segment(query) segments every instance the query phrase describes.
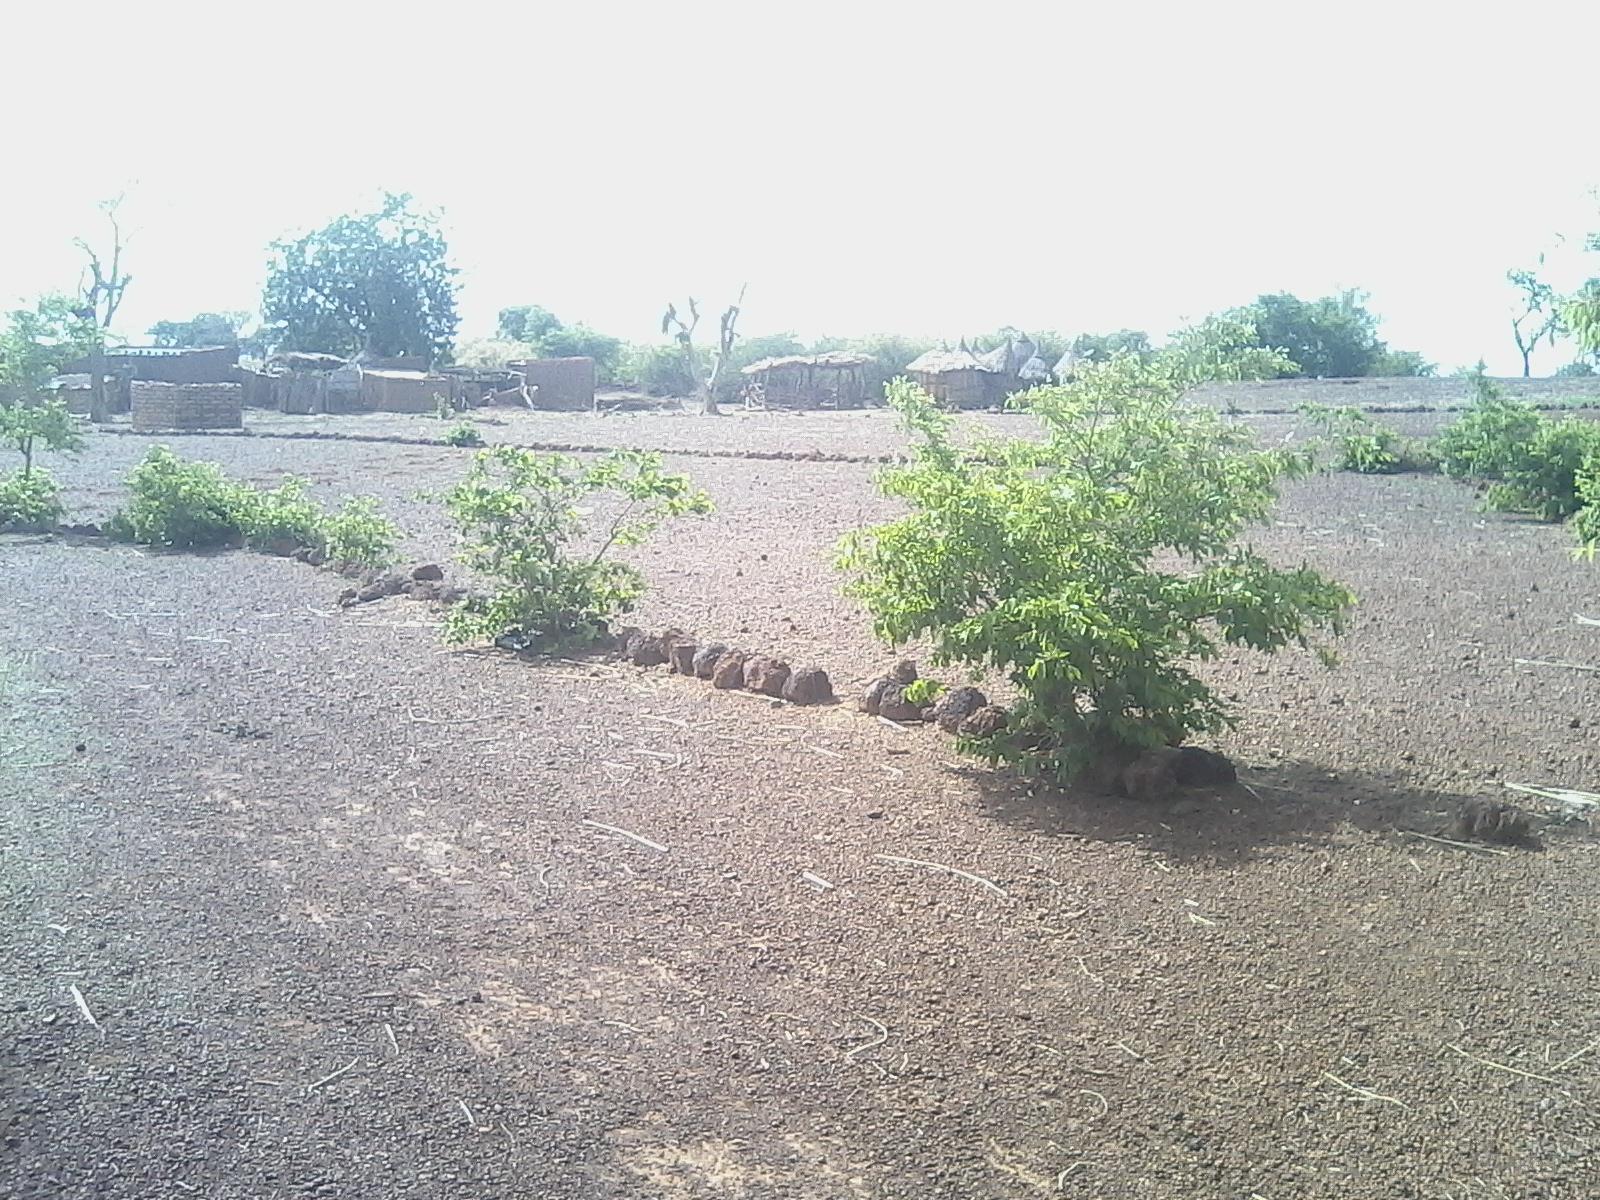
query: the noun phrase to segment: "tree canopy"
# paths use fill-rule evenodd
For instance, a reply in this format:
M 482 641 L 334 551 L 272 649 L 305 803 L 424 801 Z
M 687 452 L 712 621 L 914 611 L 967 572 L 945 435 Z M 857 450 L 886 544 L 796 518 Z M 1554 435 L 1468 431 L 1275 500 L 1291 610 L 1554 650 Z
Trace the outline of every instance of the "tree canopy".
M 1107 334 L 1080 334 L 1072 341 L 1071 350 L 1078 358 L 1093 362 L 1106 362 L 1119 353 L 1129 353 L 1146 360 L 1154 353 L 1148 333 L 1141 330 L 1121 329 Z
M 89 309 L 72 298 L 54 294 L 42 297 L 30 308 L 17 309 L 8 314 L 4 327 L 0 329 L 0 387 L 27 398 L 45 388 L 51 378 L 61 373 L 66 365 L 87 355 L 100 344 L 102 334 Z
M 146 331 L 156 347 L 196 347 L 235 346 L 241 343 L 240 330 L 249 319 L 249 313 L 232 311 L 228 312 L 203 312 L 186 321 L 162 320 L 153 325 Z
M 1255 326 L 1258 346 L 1281 349 L 1297 366 L 1282 377 L 1346 378 L 1379 375 L 1430 375 L 1433 368 L 1414 352 L 1391 351 L 1377 335 L 1378 318 L 1364 306 L 1368 295 L 1352 288 L 1337 294 L 1308 302 L 1288 293 L 1265 294 L 1230 314 Z
M 456 269 L 449 263 L 448 248 L 435 215 L 414 210 L 409 194 L 386 194 L 377 211 L 343 216 L 300 239 L 273 242 L 262 306 L 264 320 L 279 330 L 277 341 L 282 349 L 347 355 L 362 352 L 380 357 L 415 356 L 448 361 L 458 324 Z

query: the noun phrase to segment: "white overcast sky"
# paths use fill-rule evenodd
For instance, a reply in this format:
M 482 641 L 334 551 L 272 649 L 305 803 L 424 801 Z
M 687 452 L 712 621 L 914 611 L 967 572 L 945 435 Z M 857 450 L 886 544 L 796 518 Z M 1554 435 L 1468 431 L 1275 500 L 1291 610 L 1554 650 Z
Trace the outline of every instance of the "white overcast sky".
M 1557 282 L 1574 284 L 1586 269 L 1573 247 L 1600 224 L 1596 6 L 1572 2 L 1485 6 L 1439 3 L 872 3 L 455 3 L 75 4 L 11 0 L 0 99 L 7 125 L 0 212 L 0 303 L 75 284 L 80 262 L 71 237 L 98 231 L 95 201 L 124 191 L 134 280 L 118 327 L 133 340 L 154 320 L 256 305 L 267 242 L 371 202 L 387 187 L 442 210 L 462 281 L 463 336 L 487 335 L 499 306 L 530 302 L 632 339 L 649 339 L 665 300 L 692 292 L 716 307 L 748 280 L 744 331 L 849 334 L 892 331 L 951 338 L 1008 324 L 1073 332 L 1131 326 L 1162 334 L 1181 321 L 1279 289 L 1310 297 L 1351 285 L 1369 290 L 1387 340 L 1453 367 L 1484 356 L 1501 372 L 1516 369 L 1503 272 L 1567 237 Z

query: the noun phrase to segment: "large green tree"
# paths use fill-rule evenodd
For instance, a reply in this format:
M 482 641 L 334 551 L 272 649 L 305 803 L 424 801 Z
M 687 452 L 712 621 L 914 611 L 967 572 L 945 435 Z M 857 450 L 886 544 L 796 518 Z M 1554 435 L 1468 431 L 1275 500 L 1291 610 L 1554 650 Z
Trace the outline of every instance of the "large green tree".
M 1382 374 L 1429 374 L 1432 368 L 1414 352 L 1392 352 L 1377 335 L 1378 319 L 1366 306 L 1367 294 L 1350 288 L 1338 294 L 1307 302 L 1289 293 L 1264 294 L 1231 314 L 1254 325 L 1259 347 L 1282 349 L 1297 366 L 1283 377 L 1351 378 Z
M 436 215 L 416 210 L 408 194 L 387 194 L 376 211 L 339 217 L 327 226 L 295 240 L 273 242 L 262 308 L 264 320 L 277 329 L 280 349 L 345 354 L 363 352 L 382 357 L 413 355 L 448 362 L 459 320 L 456 305 L 457 279 Z
M 1119 353 L 1129 353 L 1146 360 L 1154 353 L 1149 335 L 1143 330 L 1121 329 L 1107 334 L 1080 334 L 1072 341 L 1071 350 L 1079 359 L 1095 362 L 1106 362 Z
M 146 330 L 154 345 L 162 347 L 198 347 L 237 346 L 241 343 L 240 330 L 249 318 L 249 313 L 234 311 L 224 312 L 203 312 L 186 321 L 159 321 Z

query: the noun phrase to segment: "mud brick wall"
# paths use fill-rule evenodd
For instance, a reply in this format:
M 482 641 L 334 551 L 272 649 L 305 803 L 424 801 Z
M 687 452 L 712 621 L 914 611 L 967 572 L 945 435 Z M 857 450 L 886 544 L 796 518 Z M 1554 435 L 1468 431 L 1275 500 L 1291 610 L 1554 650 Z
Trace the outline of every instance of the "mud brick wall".
M 241 385 L 234 383 L 186 384 L 143 381 L 133 381 L 131 385 L 132 427 L 144 430 L 193 429 L 237 429 L 243 426 Z

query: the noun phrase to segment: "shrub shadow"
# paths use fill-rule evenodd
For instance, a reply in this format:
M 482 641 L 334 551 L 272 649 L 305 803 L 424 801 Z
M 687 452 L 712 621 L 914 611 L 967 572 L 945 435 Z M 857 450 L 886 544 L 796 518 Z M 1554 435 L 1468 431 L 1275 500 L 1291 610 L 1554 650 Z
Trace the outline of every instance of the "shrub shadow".
M 1215 787 L 1181 789 L 1170 800 L 1151 804 L 1078 787 L 1063 788 L 975 765 L 951 770 L 975 785 L 982 814 L 1036 835 L 1094 841 L 1137 843 L 1176 863 L 1228 866 L 1282 849 L 1328 841 L 1341 827 L 1399 837 L 1414 833 L 1460 841 L 1453 824 L 1461 804 L 1476 798 L 1452 791 L 1422 787 L 1398 774 L 1337 771 L 1306 760 L 1287 760 L 1273 765 L 1240 769 L 1239 783 Z M 1512 848 L 1543 849 L 1536 835 L 1515 844 Z M 1482 850 L 1462 849 L 1457 852 L 1471 855 Z

